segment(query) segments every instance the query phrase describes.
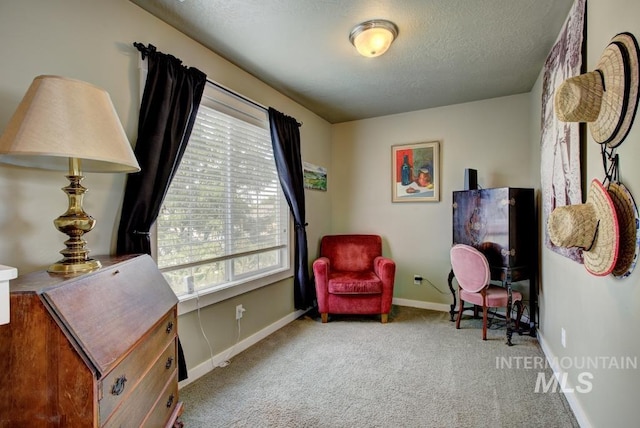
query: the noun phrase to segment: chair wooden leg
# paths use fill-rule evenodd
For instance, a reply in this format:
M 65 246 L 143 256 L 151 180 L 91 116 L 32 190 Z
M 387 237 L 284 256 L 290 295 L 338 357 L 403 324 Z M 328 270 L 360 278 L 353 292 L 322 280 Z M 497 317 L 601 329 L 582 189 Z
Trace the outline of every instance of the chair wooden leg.
M 388 314 L 383 314 L 385 313 L 381 314 L 381 323 L 387 323 L 388 321 Z
M 321 313 L 321 319 L 322 323 L 327 323 L 328 321 L 328 313 Z
M 482 338 L 483 340 L 487 340 L 487 316 L 488 308 L 485 306 L 483 306 L 483 323 Z
M 522 301 L 516 301 L 515 304 L 517 308 L 517 314 L 515 324 L 515 330 L 518 331 L 519 331 L 519 325 L 523 312 L 524 307 L 523 306 Z
M 459 306 L 456 323 L 456 329 L 459 329 L 460 327 L 460 322 L 463 310 L 463 300 L 459 298 Z

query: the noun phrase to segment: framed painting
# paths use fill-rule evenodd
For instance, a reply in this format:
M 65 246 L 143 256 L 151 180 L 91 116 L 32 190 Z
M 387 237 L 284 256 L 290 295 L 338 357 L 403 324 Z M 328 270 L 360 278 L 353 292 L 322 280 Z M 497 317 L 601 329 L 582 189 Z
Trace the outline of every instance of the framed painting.
M 327 175 L 326 168 L 312 164 L 307 162 L 303 162 L 303 176 L 304 188 L 314 190 L 327 191 Z
M 392 146 L 392 202 L 428 202 L 439 201 L 440 189 L 439 150 L 439 142 L 431 142 L 396 145 Z

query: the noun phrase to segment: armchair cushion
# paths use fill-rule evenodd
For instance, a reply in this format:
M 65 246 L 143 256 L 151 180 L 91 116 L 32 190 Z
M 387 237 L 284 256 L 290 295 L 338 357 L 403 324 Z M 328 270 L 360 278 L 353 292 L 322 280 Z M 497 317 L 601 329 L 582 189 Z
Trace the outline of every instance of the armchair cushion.
M 493 308 L 500 307 L 507 307 L 507 295 L 504 288 L 490 284 L 485 290 L 485 300 L 483 301 L 482 293 L 470 292 L 462 288 L 459 289 L 459 295 L 460 299 L 475 305 L 481 306 L 485 306 Z M 512 302 L 522 301 L 522 294 L 518 291 L 514 290 L 512 293 Z
M 378 294 L 382 293 L 382 282 L 378 276 L 372 271 L 358 271 L 354 272 L 342 271 L 334 271 L 329 276 L 328 292 L 334 294 Z

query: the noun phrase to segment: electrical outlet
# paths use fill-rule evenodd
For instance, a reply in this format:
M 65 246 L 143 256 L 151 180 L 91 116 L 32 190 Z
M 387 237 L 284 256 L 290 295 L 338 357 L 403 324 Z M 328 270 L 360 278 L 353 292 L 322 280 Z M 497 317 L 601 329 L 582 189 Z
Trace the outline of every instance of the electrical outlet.
M 564 328 L 561 328 L 561 343 L 564 348 L 566 348 L 566 332 Z
M 414 275 L 414 285 L 419 285 L 421 284 L 423 279 L 422 276 L 418 275 Z
M 236 308 L 236 320 L 242 319 L 245 308 L 242 306 L 244 305 L 237 305 Z

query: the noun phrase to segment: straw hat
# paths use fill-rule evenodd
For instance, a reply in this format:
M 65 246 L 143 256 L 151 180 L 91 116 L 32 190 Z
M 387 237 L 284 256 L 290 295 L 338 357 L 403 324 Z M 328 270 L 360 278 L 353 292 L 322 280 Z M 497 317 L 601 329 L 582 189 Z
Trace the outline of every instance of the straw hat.
M 635 267 L 640 249 L 640 234 L 637 232 L 640 227 L 640 219 L 637 207 L 631 194 L 627 188 L 621 183 L 612 182 L 608 187 L 608 192 L 615 206 L 618 220 L 620 240 L 619 243 L 619 255 L 612 273 L 615 277 L 622 278 L 629 276 Z
M 626 137 L 632 125 L 638 104 L 640 73 L 640 51 L 635 37 L 630 33 L 620 33 L 613 38 L 601 56 L 595 70 L 566 80 L 556 90 L 554 101 L 555 112 L 558 119 L 565 122 L 588 122 L 591 135 L 597 143 L 606 144 L 611 148 L 617 147 Z
M 588 193 L 586 203 L 556 207 L 548 218 L 548 225 L 549 237 L 554 244 L 561 247 L 579 247 L 583 249 L 583 257 L 585 268 L 592 274 L 598 276 L 605 276 L 612 272 L 617 261 L 619 242 L 619 231 L 616 210 L 612 200 L 607 191 L 599 180 L 593 179 Z

